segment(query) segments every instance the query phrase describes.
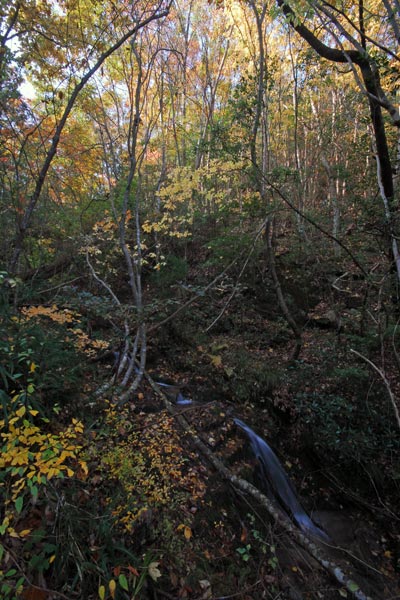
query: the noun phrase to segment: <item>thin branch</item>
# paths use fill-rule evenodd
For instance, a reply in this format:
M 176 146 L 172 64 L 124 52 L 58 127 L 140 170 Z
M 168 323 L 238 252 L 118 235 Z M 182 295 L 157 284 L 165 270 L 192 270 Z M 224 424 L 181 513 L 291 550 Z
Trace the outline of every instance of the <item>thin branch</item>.
M 86 250 L 86 261 L 93 277 L 98 283 L 106 289 L 111 296 L 114 301 L 117 305 L 117 306 L 121 307 L 121 303 L 113 291 L 107 283 L 97 275 L 90 261 L 89 257 L 88 250 Z
M 155 330 L 164 325 L 173 319 L 177 315 L 184 310 L 189 306 L 202 297 L 211 289 L 215 286 L 218 281 L 229 271 L 244 254 L 244 249 L 234 258 L 230 264 L 209 283 L 202 291 L 201 296 L 196 294 L 177 309 L 170 315 L 158 323 L 154 324 L 148 329 L 148 333 L 151 333 Z
M 253 253 L 257 242 L 265 227 L 269 217 L 269 215 L 264 221 L 261 226 L 257 232 L 252 245 L 248 254 L 244 262 L 236 281 L 234 288 L 220 313 L 206 329 L 205 332 L 209 332 L 212 328 L 220 319 L 223 316 L 236 293 L 238 289 L 239 282 L 247 266 L 251 256 Z
M 392 338 L 392 345 L 398 369 L 400 372 L 400 357 L 396 347 L 395 340 L 395 339 L 400 321 L 400 318 L 399 318 L 396 323 L 393 333 Z
M 350 249 L 340 240 L 322 227 L 315 221 L 310 217 L 296 207 L 275 184 L 273 184 L 265 174 L 260 174 L 265 180 L 270 189 L 277 193 L 280 198 L 297 214 L 303 219 L 309 223 L 315 228 L 327 237 L 332 240 L 340 246 L 350 257 L 359 270 L 363 273 L 365 277 L 368 277 L 368 273 L 358 260 Z
M 73 278 L 73 279 L 51 287 L 43 290 L 40 290 L 36 293 L 41 294 L 46 293 L 60 288 L 71 284 L 83 278 L 85 276 L 80 276 Z
M 370 365 L 380 376 L 382 379 L 388 392 L 395 414 L 397 424 L 400 430 L 400 416 L 399 412 L 394 395 L 391 389 L 390 383 L 387 378 L 384 372 L 374 363 L 369 359 L 354 349 L 350 349 L 351 352 L 355 354 Z
M 61 134 L 74 107 L 77 99 L 81 92 L 89 81 L 101 67 L 106 60 L 112 55 L 128 40 L 133 37 L 142 29 L 153 21 L 166 17 L 169 13 L 171 3 L 163 12 L 155 13 L 133 27 L 114 44 L 100 55 L 93 67 L 88 70 L 74 88 L 68 100 L 67 104 L 54 132 L 50 147 L 47 153 L 39 174 L 35 183 L 35 188 L 29 202 L 19 227 L 19 232 L 16 241 L 14 253 L 11 263 L 11 273 L 16 270 L 22 249 L 22 245 L 34 211 L 41 195 L 44 184 L 49 170 L 57 151 L 61 138 Z

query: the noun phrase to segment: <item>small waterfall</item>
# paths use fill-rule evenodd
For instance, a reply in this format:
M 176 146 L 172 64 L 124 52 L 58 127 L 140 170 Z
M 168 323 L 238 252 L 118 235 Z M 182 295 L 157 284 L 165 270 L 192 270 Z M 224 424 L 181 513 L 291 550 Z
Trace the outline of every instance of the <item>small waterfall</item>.
M 192 404 L 192 400 L 188 398 L 185 398 L 179 390 L 179 387 L 175 385 L 172 385 L 157 381 L 156 384 L 157 385 L 171 391 L 176 392 L 174 401 L 175 403 L 176 404 L 181 406 L 188 405 Z
M 275 496 L 280 500 L 286 511 L 293 519 L 300 529 L 306 534 L 326 542 L 330 541 L 328 536 L 312 522 L 311 518 L 305 512 L 298 499 L 294 488 L 279 460 L 268 444 L 240 419 L 235 418 L 234 423 L 245 432 L 249 439 L 252 450 L 258 462 L 262 475 L 266 482 L 273 488 Z

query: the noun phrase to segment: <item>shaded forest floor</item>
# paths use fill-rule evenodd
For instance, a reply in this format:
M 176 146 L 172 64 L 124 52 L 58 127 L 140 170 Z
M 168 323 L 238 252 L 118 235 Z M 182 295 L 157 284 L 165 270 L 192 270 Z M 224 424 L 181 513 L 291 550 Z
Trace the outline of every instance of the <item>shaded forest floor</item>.
M 389 340 L 361 330 L 362 301 L 357 278 L 349 275 L 344 300 L 318 299 L 314 285 L 308 289 L 288 276 L 296 318 L 303 320 L 302 351 L 299 360 L 291 361 L 294 341 L 279 313 L 271 288 L 260 294 L 245 285 L 231 301 L 230 285 L 216 290 L 211 301 L 201 301 L 161 329 L 149 342 L 148 367 L 154 379 L 178 385 L 176 392 L 193 399 L 193 405 L 175 409 L 184 414 L 202 440 L 236 473 L 253 482 L 254 462 L 247 442 L 233 424 L 233 416 L 239 416 L 272 445 L 297 489 L 307 511 L 323 526 L 357 573 L 360 586 L 375 598 L 393 598 L 400 593 L 396 586 L 399 566 L 398 503 L 398 439 L 392 409 L 382 382 L 349 352 L 351 348 L 379 354 L 385 344 L 386 367 L 392 373 L 393 391 L 398 392 L 398 377 Z M 349 593 L 330 580 L 311 558 L 287 538 L 253 500 L 240 495 L 194 451 L 191 439 L 171 423 L 154 391 L 144 381 L 130 408 L 130 420 L 146 429 L 157 425 L 163 414 L 182 443 L 176 451 L 188 461 L 183 472 L 189 474 L 193 488 L 185 503 L 171 501 L 138 525 L 144 548 L 161 548 L 161 572 L 159 597 L 196 598 L 343 598 Z M 207 326 L 221 310 L 225 312 L 208 333 Z M 181 484 L 177 483 L 176 493 L 179 497 Z
M 280 314 L 271 283 L 254 284 L 259 275 L 250 274 L 232 296 L 235 281 L 228 280 L 149 337 L 147 369 L 154 380 L 177 385 L 168 391 L 170 401 L 180 392 L 193 403 L 173 410 L 185 416 L 196 434 L 235 473 L 253 483 L 255 464 L 247 441 L 233 423 L 233 416 L 244 420 L 273 447 L 296 488 L 305 509 L 333 540 L 327 553 L 351 573 L 361 588 L 373 599 L 400 599 L 399 470 L 399 436 L 388 395 L 380 376 L 349 350 L 353 349 L 384 365 L 394 393 L 398 398 L 399 381 L 393 348 L 397 332 L 376 325 L 382 314 L 371 299 L 367 315 L 358 278 L 351 274 L 342 279 L 344 291 L 336 295 L 301 264 L 295 269 L 281 261 L 280 273 L 291 308 L 302 328 L 302 352 L 296 361 L 291 360 L 294 340 Z M 88 361 L 83 370 L 84 390 L 60 400 L 59 424 L 76 417 L 84 421 L 81 456 L 87 467 L 79 469 L 74 482 L 53 481 L 40 501 L 28 503 L 22 512 L 17 530 L 34 532 L 27 542 L 11 536 L 6 542 L 8 569 L 13 561 L 19 570 L 36 572 L 21 593 L 24 600 L 44 598 L 183 598 L 200 600 L 225 599 L 330 599 L 350 597 L 350 592 L 336 582 L 268 516 L 264 509 L 221 477 L 196 450 L 190 434 L 183 432 L 145 377 L 130 401 L 119 407 L 111 392 L 105 401 L 96 401 L 91 394 L 100 382 L 112 377 L 113 359 Z M 92 318 L 92 332 L 115 348 L 115 339 L 101 319 Z M 185 286 L 201 285 L 201 279 L 210 274 L 194 270 L 187 278 Z M 34 555 L 42 561 L 41 569 L 31 563 Z M 174 283 L 177 294 L 184 293 L 180 283 Z M 223 310 L 222 315 L 208 332 L 207 328 Z M 152 295 L 155 289 L 149 284 L 147 294 Z

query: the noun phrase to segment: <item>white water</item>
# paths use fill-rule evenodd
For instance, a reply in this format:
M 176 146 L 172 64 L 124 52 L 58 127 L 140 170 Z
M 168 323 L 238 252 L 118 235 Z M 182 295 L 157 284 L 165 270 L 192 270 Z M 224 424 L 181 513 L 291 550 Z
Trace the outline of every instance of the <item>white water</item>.
M 271 485 L 276 496 L 284 506 L 287 512 L 293 519 L 300 529 L 306 534 L 319 539 L 328 543 L 329 538 L 323 531 L 314 524 L 301 505 L 298 499 L 294 488 L 279 460 L 268 444 L 240 419 L 234 418 L 235 424 L 245 432 L 249 439 L 252 450 L 260 466 L 261 472 L 267 483 Z

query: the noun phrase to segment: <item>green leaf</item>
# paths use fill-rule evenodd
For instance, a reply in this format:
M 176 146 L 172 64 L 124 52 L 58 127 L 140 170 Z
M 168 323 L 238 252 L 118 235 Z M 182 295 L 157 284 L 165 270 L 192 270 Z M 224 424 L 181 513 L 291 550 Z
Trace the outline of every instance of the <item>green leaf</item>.
M 0 564 L 2 559 L 2 558 L 4 554 L 4 548 L 0 543 Z
M 14 576 L 17 572 L 17 570 L 15 569 L 10 569 L 5 575 L 5 577 L 10 577 Z
M 12 588 L 8 585 L 9 584 L 3 583 L 1 587 L 1 592 L 4 593 L 5 596 L 10 595 L 11 591 L 12 593 Z
M 98 593 L 100 600 L 104 600 L 105 596 L 105 587 L 104 585 L 100 585 L 98 589 Z
M 15 587 L 17 594 L 20 593 L 21 593 L 22 589 L 25 579 L 24 577 L 20 577 L 15 585 Z
M 350 592 L 351 591 L 353 593 L 358 591 L 359 590 L 359 586 L 354 582 L 353 581 L 349 581 L 348 586 L 347 586 Z
M 120 574 L 118 580 L 121 587 L 126 591 L 128 591 L 129 588 L 127 579 L 125 575 L 124 574 Z
M 20 496 L 15 500 L 15 507 L 18 514 L 20 514 L 22 510 L 23 506 L 23 498 L 24 497 Z

